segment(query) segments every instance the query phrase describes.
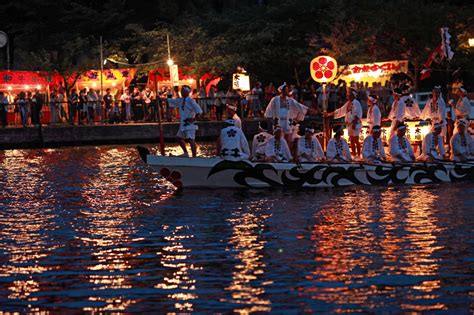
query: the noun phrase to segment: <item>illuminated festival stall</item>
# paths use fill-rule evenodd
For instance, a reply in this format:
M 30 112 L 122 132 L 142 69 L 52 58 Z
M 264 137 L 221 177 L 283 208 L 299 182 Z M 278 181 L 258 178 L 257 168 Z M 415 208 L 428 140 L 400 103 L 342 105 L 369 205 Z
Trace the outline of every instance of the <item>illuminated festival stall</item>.
M 88 89 L 101 90 L 101 75 L 102 77 L 102 86 L 104 93 L 107 88 L 111 88 L 111 93 L 114 95 L 122 90 L 126 86 L 127 86 L 134 77 L 137 69 L 107 69 L 102 72 L 99 70 L 90 70 L 80 75 L 75 84 L 76 88 L 80 90 L 85 88 Z M 70 83 L 73 79 L 72 77 L 69 79 Z
M 372 63 L 343 65 L 339 66 L 340 79 L 346 81 L 346 83 L 357 82 L 368 82 L 370 86 L 375 82 L 383 84 L 390 79 L 393 74 L 400 73 L 408 73 L 408 60 L 394 60 L 392 61 L 378 62 Z
M 157 68 L 148 72 L 148 81 L 147 86 L 154 90 L 155 88 L 155 77 L 159 91 L 163 88 L 168 88 L 172 86 L 170 79 L 170 73 L 169 68 Z M 194 69 L 189 67 L 178 67 L 179 86 L 184 85 L 189 85 L 193 89 L 197 88 L 197 78 L 194 73 Z M 199 78 L 200 84 L 206 84 L 206 93 L 208 93 L 211 85 L 216 85 L 220 80 L 220 78 L 209 73 L 205 73 L 204 75 Z
M 3 91 L 8 98 L 10 104 L 8 108 L 7 120 L 11 124 L 19 123 L 19 114 L 15 112 L 15 106 L 14 102 L 19 92 L 34 92 L 37 88 L 45 97 L 45 102 L 42 109 L 42 122 L 45 123 L 49 122 L 50 118 L 49 106 L 47 106 L 47 102 L 49 91 L 60 84 L 63 81 L 59 75 L 46 72 L 34 71 L 0 71 L 0 91 Z

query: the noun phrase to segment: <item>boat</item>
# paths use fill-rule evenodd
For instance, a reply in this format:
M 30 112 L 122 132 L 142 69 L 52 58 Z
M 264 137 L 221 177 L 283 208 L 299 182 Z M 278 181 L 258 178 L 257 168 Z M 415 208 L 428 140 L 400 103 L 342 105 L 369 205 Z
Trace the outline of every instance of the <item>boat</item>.
M 361 162 L 339 163 L 310 163 L 306 164 L 286 163 L 255 163 L 248 161 L 230 161 L 215 157 L 203 157 L 189 158 L 174 156 L 164 156 L 154 155 L 146 148 L 138 146 L 137 149 L 143 161 L 148 165 L 158 171 L 161 176 L 178 188 L 267 188 L 274 187 L 297 188 L 317 188 L 336 187 L 356 185 L 385 185 L 408 184 L 425 184 L 447 182 L 470 181 L 474 180 L 474 163 L 465 163 L 447 162 L 429 163 L 419 162 L 402 164 L 390 163 L 383 163 L 378 165 Z

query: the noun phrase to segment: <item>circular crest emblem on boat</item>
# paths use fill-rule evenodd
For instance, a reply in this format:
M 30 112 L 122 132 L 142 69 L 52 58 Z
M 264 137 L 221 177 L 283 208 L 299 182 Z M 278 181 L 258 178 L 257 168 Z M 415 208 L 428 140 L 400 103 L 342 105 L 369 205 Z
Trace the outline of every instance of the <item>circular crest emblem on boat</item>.
M 176 171 L 171 171 L 170 169 L 166 168 L 161 168 L 159 172 L 161 176 L 163 176 L 167 181 L 171 182 L 174 186 L 178 188 L 182 188 L 183 186 L 181 179 L 182 176 L 180 172 Z

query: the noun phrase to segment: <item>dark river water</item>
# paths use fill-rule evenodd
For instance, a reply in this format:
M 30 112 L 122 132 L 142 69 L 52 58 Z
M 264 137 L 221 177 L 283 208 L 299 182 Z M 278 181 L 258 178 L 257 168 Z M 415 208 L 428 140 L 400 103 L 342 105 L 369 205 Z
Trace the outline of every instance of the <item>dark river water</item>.
M 229 313 L 272 312 L 290 314 L 318 312 L 392 313 L 421 312 L 474 313 L 474 182 L 426 186 L 367 187 L 301 191 L 269 190 L 187 190 L 177 193 L 139 159 L 133 147 L 117 146 L 0 151 L 0 313 L 15 312 L 71 313 L 88 312 L 164 312 Z

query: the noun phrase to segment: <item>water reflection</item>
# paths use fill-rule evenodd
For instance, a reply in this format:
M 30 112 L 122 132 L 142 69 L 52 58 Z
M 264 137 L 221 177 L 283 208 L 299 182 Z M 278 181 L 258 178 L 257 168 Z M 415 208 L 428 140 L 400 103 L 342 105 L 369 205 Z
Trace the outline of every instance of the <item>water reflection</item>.
M 263 298 L 265 291 L 265 285 L 271 284 L 271 282 L 263 283 L 259 280 L 265 272 L 266 265 L 263 260 L 263 255 L 266 241 L 261 234 L 266 228 L 266 220 L 271 216 L 261 212 L 265 201 L 256 201 L 242 208 L 238 208 L 233 217 L 228 220 L 232 227 L 232 236 L 229 242 L 232 246 L 231 250 L 235 252 L 235 258 L 239 261 L 234 268 L 232 282 L 226 289 L 232 293 L 232 299 L 230 302 L 242 304 L 242 307 L 236 307 L 233 311 L 242 314 L 248 314 L 254 312 L 267 312 L 271 311 L 271 300 Z
M 144 313 L 154 310 L 173 313 L 192 312 L 202 313 L 301 312 L 385 312 L 390 313 L 447 311 L 451 313 L 473 313 L 474 255 L 472 236 L 474 225 L 473 204 L 474 186 L 470 183 L 408 187 L 350 188 L 307 192 L 265 191 L 238 193 L 231 191 L 188 191 L 177 193 L 139 160 L 132 147 L 90 147 L 47 150 L 13 150 L 0 152 L 0 312 L 107 312 Z

